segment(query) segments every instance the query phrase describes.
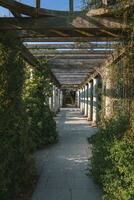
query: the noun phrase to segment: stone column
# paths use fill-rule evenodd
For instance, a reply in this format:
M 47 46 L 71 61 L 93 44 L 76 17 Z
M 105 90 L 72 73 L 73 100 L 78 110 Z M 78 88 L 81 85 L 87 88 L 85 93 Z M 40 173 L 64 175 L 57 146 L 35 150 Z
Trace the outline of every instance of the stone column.
M 82 91 L 82 112 L 84 115 L 85 102 L 85 88 L 83 86 Z
M 84 114 L 86 116 L 88 116 L 88 84 L 86 84 L 85 87 L 85 101 Z
M 112 73 L 113 75 L 112 68 L 113 67 L 109 68 L 111 67 L 107 67 L 107 69 L 106 67 L 103 73 L 103 82 L 105 97 L 104 102 L 105 100 L 104 110 L 105 108 L 104 114 L 105 112 L 105 118 L 111 118 L 113 115 L 113 97 L 112 99 L 113 93 L 112 95 L 113 91 L 113 80 Z
M 60 108 L 64 107 L 63 106 L 63 92 L 64 91 L 60 90 Z
M 91 121 L 92 120 L 93 108 L 93 82 L 89 82 L 88 85 L 88 120 Z
M 57 100 L 56 98 L 57 104 L 57 113 L 59 111 L 60 107 L 60 89 L 57 88 Z
M 82 98 L 82 93 L 83 91 L 81 87 L 80 92 L 80 111 L 82 112 L 83 105 Z
M 52 96 L 50 96 L 49 99 L 49 107 L 52 111 Z
M 93 79 L 93 118 L 92 119 L 93 125 L 96 125 L 97 119 L 98 104 L 98 97 L 97 92 L 98 82 L 98 78 L 97 77 Z
M 56 112 L 56 88 L 53 84 L 53 111 Z
M 60 89 L 56 88 L 56 99 L 57 111 L 58 113 L 59 107 L 59 90 Z
M 79 88 L 76 92 L 76 105 L 79 109 L 80 105 L 80 98 L 79 94 L 80 96 Z

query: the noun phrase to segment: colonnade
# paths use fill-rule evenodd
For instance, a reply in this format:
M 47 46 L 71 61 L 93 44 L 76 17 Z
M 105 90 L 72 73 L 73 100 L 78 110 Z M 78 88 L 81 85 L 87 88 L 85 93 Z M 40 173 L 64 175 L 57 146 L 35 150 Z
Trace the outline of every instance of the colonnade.
M 92 121 L 92 124 L 95 125 L 96 125 L 97 120 L 98 116 L 98 94 L 97 90 L 99 82 L 99 77 L 95 77 L 88 83 L 87 83 L 79 89 L 77 90 L 76 95 L 76 99 L 77 107 L 79 107 L 82 114 L 90 121 Z
M 50 95 L 49 100 L 49 105 L 50 109 L 56 113 L 58 112 L 61 107 L 62 109 L 63 103 L 63 91 L 57 87 L 58 86 L 53 85 L 51 97 Z

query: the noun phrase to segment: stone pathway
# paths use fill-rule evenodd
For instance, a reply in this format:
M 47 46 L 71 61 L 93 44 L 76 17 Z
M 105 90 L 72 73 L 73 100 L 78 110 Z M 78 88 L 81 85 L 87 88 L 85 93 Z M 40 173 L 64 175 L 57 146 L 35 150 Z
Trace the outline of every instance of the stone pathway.
M 57 125 L 59 133 L 59 142 L 52 146 L 41 151 L 37 152 L 36 156 L 37 158 L 37 166 L 40 177 L 35 191 L 33 195 L 32 200 L 101 200 L 101 193 L 97 186 L 93 182 L 91 178 L 86 175 L 87 171 L 86 172 L 88 159 L 91 155 L 91 151 L 88 145 L 87 141 L 87 137 L 91 136 L 95 131 L 95 129 L 89 127 L 88 123 L 83 117 L 77 109 L 62 109 L 58 115 L 56 121 L 57 119 Z

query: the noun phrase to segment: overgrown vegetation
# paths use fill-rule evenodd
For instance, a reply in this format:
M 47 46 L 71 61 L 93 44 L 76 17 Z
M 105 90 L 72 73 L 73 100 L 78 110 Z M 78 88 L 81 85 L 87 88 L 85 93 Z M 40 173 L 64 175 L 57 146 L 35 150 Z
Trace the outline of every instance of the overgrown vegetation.
M 130 50 L 125 57 L 113 66 L 108 66 L 112 69 L 112 73 L 109 74 L 109 79 L 111 82 L 111 91 L 107 94 L 110 94 L 111 104 L 112 110 L 112 114 L 110 119 L 106 119 L 103 117 L 99 124 L 99 129 L 95 136 L 94 136 L 89 140 L 92 145 L 92 149 L 93 155 L 91 161 L 90 171 L 95 180 L 99 183 L 102 188 L 104 192 L 103 200 L 133 200 L 134 198 L 134 135 L 134 114 L 133 116 L 134 108 L 134 93 L 133 86 L 134 80 L 133 53 L 133 49 Z M 103 115 L 105 108 L 103 108 Z
M 48 104 L 48 98 L 51 91 L 51 87 L 48 83 L 48 79 L 49 73 L 42 63 L 31 72 L 30 66 L 28 67 L 22 58 L 21 53 L 21 46 L 20 41 L 16 39 L 16 35 L 9 33 L 3 32 L 0 36 L 0 159 L 0 200 L 7 200 L 11 199 L 16 200 L 26 199 L 23 195 L 29 193 L 29 189 L 33 184 L 33 179 L 36 175 L 34 167 L 34 160 L 32 155 L 35 149 L 43 147 L 47 144 L 54 143 L 57 139 L 56 125 L 52 113 L 49 109 Z
M 93 154 L 91 161 L 91 173 L 95 180 L 95 181 L 99 183 L 102 188 L 104 192 L 104 200 L 121 200 L 119 199 L 126 200 L 132 200 L 134 197 L 134 184 L 133 186 L 134 180 L 134 124 L 133 120 L 129 123 L 129 117 L 123 116 L 118 116 L 111 119 L 104 123 L 99 130 L 96 135 L 91 138 L 90 142 L 93 146 L 92 150 Z
M 30 136 L 32 140 L 35 145 L 36 149 L 44 147 L 44 145 L 49 144 L 51 144 L 57 141 L 58 137 L 56 129 L 56 124 L 54 118 L 54 113 L 49 109 L 48 100 L 52 93 L 52 86 L 50 83 L 50 75 L 48 70 L 46 64 L 41 63 L 40 65 L 33 70 L 29 67 L 27 67 L 27 78 L 25 83 L 24 92 L 24 102 L 28 116 L 28 122 L 30 129 Z
M 15 199 L 22 192 L 24 192 L 25 188 L 28 187 L 31 182 L 33 174 L 33 160 L 31 155 L 32 149 L 32 145 L 29 134 L 28 130 L 26 113 L 25 112 L 22 101 L 22 97 L 21 97 L 24 80 L 24 70 L 25 64 L 21 58 L 19 41 L 15 40 L 13 35 L 1 34 L 0 37 L 0 159 L 1 157 L 0 164 L 0 199 L 3 200 Z
M 109 66 L 111 73 L 109 73 L 108 79 L 111 83 L 111 89 L 108 93 L 111 100 L 112 114 L 110 119 L 106 119 L 103 115 L 103 119 L 99 124 L 98 131 L 89 141 L 92 145 L 92 149 L 93 155 L 91 159 L 89 164 L 90 172 L 94 179 L 101 187 L 104 193 L 103 198 L 105 200 L 134 200 L 134 114 L 133 116 L 134 108 L 134 56 L 133 45 L 134 35 L 133 12 L 133 6 L 130 6 L 130 9 L 127 9 L 126 5 L 131 1 L 123 0 L 125 1 L 117 1 L 117 3 L 121 2 L 122 7 L 115 9 L 113 8 L 112 12 L 115 17 L 122 19 L 129 25 L 129 29 L 128 34 L 123 35 L 124 39 L 119 46 L 118 49 L 123 48 L 127 48 L 123 58 L 113 65 Z M 105 109 L 102 101 L 102 114 L 105 115 Z M 123 29 L 121 34 L 125 34 L 124 33 Z M 105 92 L 104 96 L 107 95 Z

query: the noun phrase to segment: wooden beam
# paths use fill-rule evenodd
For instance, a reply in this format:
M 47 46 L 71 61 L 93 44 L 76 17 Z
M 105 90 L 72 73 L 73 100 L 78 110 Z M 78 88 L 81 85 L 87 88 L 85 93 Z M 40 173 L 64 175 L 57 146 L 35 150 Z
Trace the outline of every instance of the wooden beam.
M 96 64 L 96 66 L 99 65 L 99 64 L 104 62 L 105 60 L 104 58 L 98 59 L 97 60 L 93 59 L 82 59 L 78 58 L 77 60 L 75 59 L 70 58 L 72 59 L 66 59 L 60 58 L 62 59 L 56 58 L 58 59 L 49 60 L 48 63 L 50 66 L 54 64 L 55 65 L 61 66 L 65 65 L 69 65 L 73 67 L 74 66 L 78 66 L 76 65 L 83 67 L 86 65 L 90 65 L 89 66 Z
M 32 66 L 36 67 L 39 63 L 39 62 L 28 50 L 25 46 L 22 46 L 22 52 L 21 52 L 23 57 L 26 61 L 27 62 Z M 60 87 L 60 84 L 52 72 L 49 73 L 51 73 L 52 81 L 54 81 L 57 86 Z
M 36 8 L 39 9 L 41 5 L 41 1 L 40 0 L 36 0 Z
M 36 14 L 36 8 L 26 5 L 23 4 L 19 2 L 11 0 L 6 0 L 6 1 L 4 0 L 0 0 L 0 6 L 2 6 L 10 10 L 15 13 L 18 13 L 30 16 L 35 16 Z
M 72 55 L 70 56 L 74 55 L 78 55 L 77 54 L 81 55 L 81 54 L 89 56 L 92 55 L 100 56 L 100 55 L 104 56 L 109 55 L 113 52 L 112 51 L 104 50 L 90 50 L 86 49 L 88 50 L 85 49 L 81 50 L 83 49 L 75 50 L 50 50 L 40 49 L 42 50 L 38 49 L 35 49 L 33 50 L 33 49 L 29 51 L 36 56 L 37 54 L 37 56 L 40 55 L 50 56 L 51 55 Z
M 119 30 L 123 28 L 127 28 L 127 26 L 119 20 L 114 20 L 107 18 L 102 18 L 102 19 L 94 17 L 95 18 L 90 19 L 90 17 L 88 18 L 83 15 L 84 16 L 76 16 L 78 17 L 70 16 L 64 16 L 56 17 L 56 21 L 54 17 L 50 17 L 32 18 L 24 17 L 17 20 L 15 18 L 9 17 L 4 18 L 0 18 L 0 22 L 1 26 L 0 25 L 0 30 L 34 30 L 36 31 L 43 30 L 44 32 L 50 30 L 56 30 L 58 31 L 78 29 L 84 31 L 88 31 L 96 32 L 100 30 L 101 27 L 101 25 L 104 30 L 104 27 L 108 28 L 109 32 L 110 32 L 113 30 Z M 96 25 L 99 24 L 99 26 Z
M 45 36 L 39 37 L 32 36 L 30 37 L 26 37 L 24 36 L 23 38 L 23 35 L 20 35 L 17 37 L 22 38 L 20 39 L 24 42 L 105 42 L 109 43 L 110 42 L 114 42 L 118 41 L 119 43 L 120 39 L 119 38 L 107 37 L 81 37 L 75 36 L 71 37 L 73 36 L 65 37 L 43 37 Z
M 24 5 L 23 3 L 17 2 L 13 0 L 0 0 L 0 6 L 2 6 L 10 10 L 11 8 L 13 12 L 15 12 L 26 15 L 34 17 L 36 16 L 36 8 L 33 7 L 28 5 Z M 110 16 L 114 16 L 115 12 L 112 12 L 116 10 L 114 9 L 101 8 L 97 9 L 89 9 L 89 11 L 87 11 L 87 15 L 90 16 L 104 16 L 108 15 Z M 51 16 L 64 15 L 68 16 L 70 12 L 66 11 L 57 11 L 51 10 L 40 8 L 39 11 L 39 16 Z M 134 1 L 133 3 L 132 0 L 129 2 L 131 3 L 119 4 L 118 6 L 118 10 L 125 9 L 130 9 L 128 8 L 134 5 Z M 81 14 L 84 12 L 73 12 L 73 15 Z M 69 0 L 70 2 L 70 7 L 72 11 L 73 9 L 73 8 L 71 4 L 71 0 Z
M 35 0 L 36 2 L 36 13 L 38 17 L 39 15 L 39 10 L 41 5 L 39 4 L 41 4 L 40 0 Z
M 0 30 L 48 30 L 54 30 L 54 29 L 58 31 L 61 30 L 65 30 L 77 28 L 93 30 L 98 28 L 98 27 L 86 19 L 84 19 L 84 16 L 72 17 L 68 16 L 64 17 L 63 16 L 61 17 L 56 17 L 56 21 L 54 17 L 47 17 L 47 20 L 45 17 L 37 18 L 21 18 L 18 20 L 17 20 L 14 18 L 10 17 L 0 18 L 0 24 L 3 26 L 0 26 Z
M 86 59 L 91 60 L 89 59 L 93 60 L 92 59 L 98 60 L 96 59 L 105 59 L 109 56 L 105 55 L 98 55 L 100 54 L 96 55 L 87 55 L 83 54 L 79 55 L 81 54 L 73 55 L 55 55 L 57 54 L 53 55 L 54 54 L 50 55 L 38 55 L 34 54 L 35 57 L 39 59 L 45 59 L 49 61 L 50 60 L 51 60 L 55 59 L 53 60 L 58 59 L 83 59 L 88 60 Z
M 78 76 L 77 74 L 67 75 L 66 73 L 64 74 L 60 75 L 62 74 L 53 74 L 55 75 L 57 79 L 62 80 L 60 79 L 65 79 L 66 81 L 66 77 L 68 79 L 74 78 L 72 79 L 82 78 L 82 79 L 86 78 L 86 74 L 82 75 L 84 74 L 79 74 Z
M 29 49 L 95 49 L 93 48 L 98 49 L 104 49 L 104 50 L 108 48 L 108 49 L 112 48 L 113 49 L 117 47 L 119 47 L 119 43 L 113 43 L 115 42 L 111 43 L 103 44 L 104 43 L 100 44 L 96 44 L 98 43 L 94 44 L 89 42 L 88 43 L 82 42 L 84 43 L 78 43 L 68 44 L 70 43 L 66 44 L 33 44 L 35 43 L 31 44 L 26 43 L 25 46 Z
M 98 72 L 103 72 L 104 69 L 105 71 L 105 67 L 107 67 L 113 64 L 116 64 L 121 58 L 125 56 L 127 52 L 126 48 L 123 48 L 119 51 L 117 51 L 112 54 L 101 66 L 100 64 L 100 67 L 96 69 L 96 70 L 92 75 L 88 75 L 83 81 L 80 86 L 82 86 L 89 82 L 91 80 L 96 76 L 100 73 Z M 128 46 L 127 48 L 129 48 Z

